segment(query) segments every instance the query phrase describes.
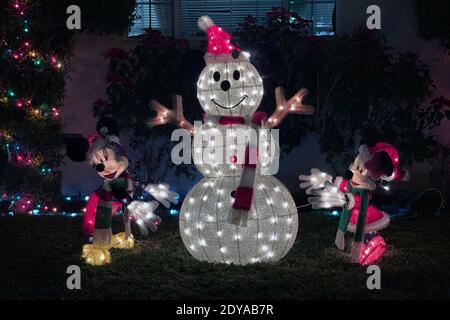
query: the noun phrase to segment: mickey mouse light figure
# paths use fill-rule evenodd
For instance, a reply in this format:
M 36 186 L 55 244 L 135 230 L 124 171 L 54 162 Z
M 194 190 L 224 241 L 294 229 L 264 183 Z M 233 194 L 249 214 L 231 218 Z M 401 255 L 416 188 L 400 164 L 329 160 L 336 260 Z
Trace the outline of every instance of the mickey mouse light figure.
M 127 172 L 128 162 L 124 149 L 119 141 L 119 127 L 115 120 L 109 117 L 105 117 L 100 119 L 97 125 L 98 134 L 90 135 L 87 139 L 82 137 L 67 141 L 67 156 L 74 161 L 84 161 L 86 158 L 103 180 L 103 185 L 90 195 L 87 205 L 83 225 L 83 232 L 88 236 L 92 236 L 92 243 L 84 245 L 82 256 L 87 264 L 99 266 L 111 263 L 110 248 L 131 249 L 134 245 L 134 238 L 131 232 L 130 217 L 135 221 L 144 235 L 148 233 L 147 228 L 155 232 L 161 220 L 154 212 L 158 205 L 156 201 L 147 202 L 139 201 L 133 201 L 133 185 L 131 175 Z M 177 203 L 177 194 L 171 191 L 166 184 L 159 185 L 149 185 L 144 189 L 165 206 L 169 207 L 169 202 Z M 114 235 L 112 234 L 111 225 L 112 216 L 120 210 L 123 212 L 125 231 Z
M 306 189 L 306 193 L 314 196 L 307 199 L 314 209 L 337 207 L 343 207 L 335 241 L 335 245 L 342 251 L 345 247 L 345 234 L 347 230 L 355 234 L 351 249 L 351 261 L 366 265 L 372 263 L 384 254 L 386 247 L 384 240 L 377 232 L 387 227 L 390 222 L 389 216 L 370 203 L 372 191 L 376 189 L 376 182 L 382 180 L 407 180 L 408 176 L 407 172 L 399 167 L 399 156 L 397 150 L 392 145 L 382 142 L 361 145 L 357 156 L 350 166 L 347 179 L 338 176 L 333 182 L 333 177 L 317 169 L 312 169 L 310 176 L 301 175 L 299 180 L 303 181 L 299 186 Z

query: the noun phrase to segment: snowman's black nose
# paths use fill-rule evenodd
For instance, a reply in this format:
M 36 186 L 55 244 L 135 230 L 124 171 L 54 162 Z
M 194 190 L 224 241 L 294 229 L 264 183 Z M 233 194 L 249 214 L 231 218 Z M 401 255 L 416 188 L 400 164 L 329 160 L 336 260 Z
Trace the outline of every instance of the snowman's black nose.
M 221 89 L 226 92 L 227 91 L 230 89 L 230 85 L 231 86 L 229 81 L 227 80 L 223 81 L 222 81 L 221 85 Z
M 105 165 L 102 163 L 100 163 L 95 166 L 97 172 L 103 172 L 105 168 Z

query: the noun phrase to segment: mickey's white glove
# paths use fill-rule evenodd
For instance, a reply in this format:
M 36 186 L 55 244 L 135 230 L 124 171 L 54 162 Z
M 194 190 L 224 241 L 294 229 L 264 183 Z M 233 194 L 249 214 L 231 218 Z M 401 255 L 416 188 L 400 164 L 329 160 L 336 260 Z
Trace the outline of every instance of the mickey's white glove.
M 148 235 L 148 228 L 153 232 L 157 231 L 157 227 L 161 222 L 161 218 L 157 215 L 154 212 L 158 206 L 158 203 L 155 201 L 148 202 L 138 201 L 132 201 L 127 207 L 131 216 L 135 219 L 136 223 L 138 226 L 142 235 Z
M 325 186 L 325 182 L 329 182 L 331 183 L 333 178 L 332 176 L 315 168 L 314 168 L 310 170 L 312 171 L 310 176 L 302 175 L 299 176 L 299 180 L 304 182 L 300 183 L 300 188 L 306 188 L 305 192 L 307 193 L 305 194 L 311 194 L 313 190 L 320 189 L 324 187 Z
M 340 191 L 338 187 L 334 185 L 330 182 L 326 181 L 324 187 L 318 190 L 312 190 L 311 194 L 315 197 L 309 197 L 308 202 L 312 204 L 312 209 L 319 209 L 337 207 L 343 207 L 350 210 L 354 205 L 354 198 L 352 194 L 348 193 L 344 193 Z
M 148 184 L 145 188 L 144 190 L 150 194 L 159 202 L 168 209 L 170 207 L 170 203 L 177 204 L 178 202 L 178 195 L 177 193 L 170 190 L 169 189 L 169 185 L 167 184 Z

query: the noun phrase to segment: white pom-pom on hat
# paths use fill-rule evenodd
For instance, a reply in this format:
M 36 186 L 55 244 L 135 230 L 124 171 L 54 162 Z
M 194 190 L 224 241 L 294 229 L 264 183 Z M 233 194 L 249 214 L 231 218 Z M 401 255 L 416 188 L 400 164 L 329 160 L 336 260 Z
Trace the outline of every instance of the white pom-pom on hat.
M 202 16 L 199 18 L 197 23 L 199 28 L 204 31 L 206 32 L 208 29 L 215 25 L 214 22 L 209 16 L 205 15 L 206 16 Z

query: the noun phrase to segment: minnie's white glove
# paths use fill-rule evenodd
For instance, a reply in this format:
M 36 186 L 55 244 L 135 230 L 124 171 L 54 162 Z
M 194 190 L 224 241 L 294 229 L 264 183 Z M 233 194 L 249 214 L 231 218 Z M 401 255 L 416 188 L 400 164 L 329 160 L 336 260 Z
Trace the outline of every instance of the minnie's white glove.
M 170 203 L 177 204 L 178 202 L 178 195 L 177 193 L 170 190 L 169 189 L 169 185 L 167 184 L 148 184 L 145 188 L 144 190 L 150 194 L 159 202 L 168 209 L 170 207 Z
M 155 201 L 148 202 L 138 201 L 132 201 L 127 207 L 131 216 L 135 219 L 136 223 L 138 226 L 142 235 L 148 235 L 148 228 L 153 232 L 157 231 L 157 226 L 161 223 L 161 218 L 157 215 L 154 212 L 158 206 L 158 203 Z
M 324 187 L 325 186 L 325 182 L 329 182 L 331 183 L 333 178 L 332 176 L 315 168 L 314 168 L 310 170 L 312 171 L 310 176 L 302 175 L 299 176 L 299 180 L 304 182 L 300 183 L 300 188 L 306 188 L 305 192 L 307 193 L 305 194 L 311 194 L 313 190 L 320 189 Z
M 339 188 L 330 182 L 326 181 L 323 188 L 318 190 L 312 190 L 311 193 L 315 197 L 309 197 L 308 202 L 312 204 L 312 209 L 319 209 L 337 207 L 343 207 L 350 210 L 354 205 L 354 198 L 352 194 L 348 193 L 344 193 L 339 190 Z

